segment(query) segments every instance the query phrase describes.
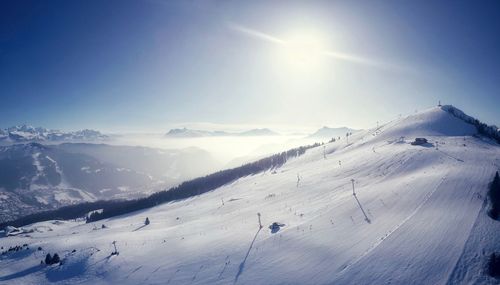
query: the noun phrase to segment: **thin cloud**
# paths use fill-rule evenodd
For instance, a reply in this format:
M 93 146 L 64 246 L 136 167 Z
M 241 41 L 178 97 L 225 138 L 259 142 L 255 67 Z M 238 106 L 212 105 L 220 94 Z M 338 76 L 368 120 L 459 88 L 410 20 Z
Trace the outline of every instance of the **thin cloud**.
M 350 62 L 360 64 L 378 67 L 388 69 L 395 69 L 402 70 L 405 68 L 391 64 L 379 61 L 374 60 L 359 56 L 335 51 L 331 50 L 324 50 L 320 52 L 325 56 L 336 59 Z M 287 41 L 284 40 L 276 36 L 260 31 L 247 27 L 234 23 L 230 22 L 228 25 L 229 29 L 233 30 L 256 39 L 276 44 L 283 45 L 287 45 Z
M 287 43 L 283 40 L 269 34 L 265 33 L 252 29 L 236 24 L 232 23 L 231 23 L 229 25 L 230 30 L 231 29 L 237 31 L 255 38 L 273 43 L 283 45 Z

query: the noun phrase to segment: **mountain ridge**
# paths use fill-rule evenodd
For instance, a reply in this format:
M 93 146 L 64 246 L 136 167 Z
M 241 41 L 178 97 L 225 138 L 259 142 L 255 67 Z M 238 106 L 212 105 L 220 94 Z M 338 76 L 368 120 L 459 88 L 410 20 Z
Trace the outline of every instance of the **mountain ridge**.
M 325 126 L 324 126 L 308 136 L 310 138 L 328 138 L 328 139 L 340 137 L 343 138 L 345 137 L 347 133 L 351 133 L 359 131 L 360 130 L 353 129 L 346 127 L 342 127 L 332 128 Z
M 0 130 L 0 142 L 53 142 L 76 141 L 93 141 L 100 140 L 104 141 L 109 139 L 109 136 L 105 135 L 98 131 L 89 129 L 78 130 L 78 131 L 65 132 L 57 130 L 48 129 L 41 127 L 35 127 L 27 125 L 20 125 L 1 129 Z
M 239 132 L 214 131 L 200 130 L 190 129 L 183 127 L 185 128 L 170 129 L 165 135 L 165 137 L 175 137 L 179 138 L 186 137 L 184 138 L 205 137 L 231 136 L 274 136 L 279 134 L 267 128 L 260 128 Z

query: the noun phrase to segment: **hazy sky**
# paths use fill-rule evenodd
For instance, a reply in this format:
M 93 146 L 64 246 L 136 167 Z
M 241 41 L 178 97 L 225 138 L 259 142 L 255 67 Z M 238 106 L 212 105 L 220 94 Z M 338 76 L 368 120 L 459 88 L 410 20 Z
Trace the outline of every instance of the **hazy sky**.
M 356 128 L 367 128 L 396 117 L 436 105 L 438 101 L 454 105 L 488 123 L 500 124 L 500 1 L 175 1 L 0 1 L 0 128 L 23 123 L 52 128 L 68 129 L 93 128 L 108 131 L 165 131 L 170 127 L 195 122 L 219 124 L 288 127 L 350 126 Z

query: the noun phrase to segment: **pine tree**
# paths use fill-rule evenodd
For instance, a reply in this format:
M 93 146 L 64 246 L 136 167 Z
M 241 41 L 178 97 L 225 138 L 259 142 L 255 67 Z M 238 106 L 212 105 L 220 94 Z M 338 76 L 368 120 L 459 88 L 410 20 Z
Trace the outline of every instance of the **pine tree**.
M 52 257 L 49 252 L 46 256 L 45 260 L 45 264 L 49 265 L 52 264 Z
M 493 219 L 497 220 L 499 218 L 500 214 L 500 177 L 498 171 L 497 171 L 493 181 L 492 182 L 490 186 L 489 196 L 492 204 L 492 207 L 490 211 L 490 215 Z
M 148 216 L 147 218 L 146 216 L 145 225 L 149 225 L 150 223 Z
M 488 264 L 488 272 L 490 276 L 495 277 L 499 277 L 500 275 L 500 256 L 494 253 L 493 252 L 490 256 Z
M 55 264 L 60 262 L 60 258 L 56 252 L 52 258 L 52 264 Z
M 498 172 L 497 170 L 495 177 L 493 181 L 493 186 L 496 187 L 494 188 L 498 190 L 500 187 L 500 177 Z

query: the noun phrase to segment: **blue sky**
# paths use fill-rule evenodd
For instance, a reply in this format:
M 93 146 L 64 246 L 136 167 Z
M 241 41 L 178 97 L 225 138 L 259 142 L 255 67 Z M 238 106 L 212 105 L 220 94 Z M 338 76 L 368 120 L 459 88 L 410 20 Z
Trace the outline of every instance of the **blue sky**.
M 1 1 L 0 6 L 0 128 L 25 123 L 59 129 L 93 128 L 108 131 L 163 131 L 172 126 L 180 126 L 195 122 L 238 125 L 310 127 L 347 125 L 356 128 L 367 128 L 396 117 L 436 105 L 438 100 L 458 107 L 485 122 L 500 125 L 500 3 L 496 1 L 317 1 L 55 1 Z

